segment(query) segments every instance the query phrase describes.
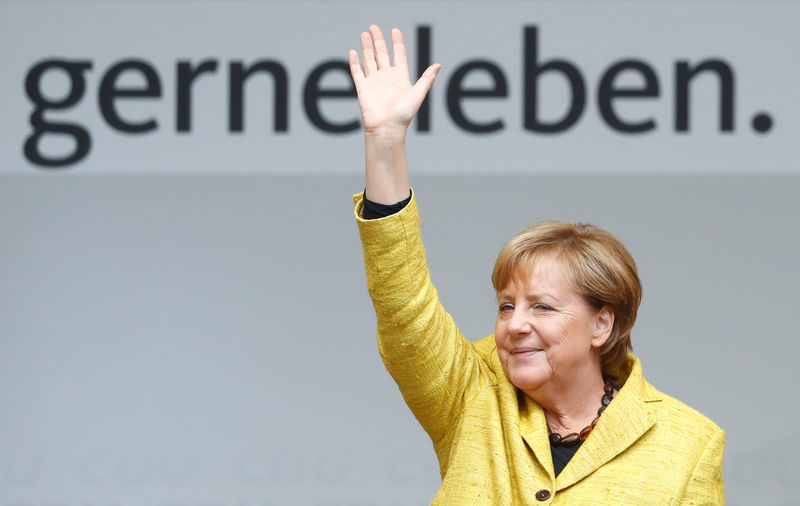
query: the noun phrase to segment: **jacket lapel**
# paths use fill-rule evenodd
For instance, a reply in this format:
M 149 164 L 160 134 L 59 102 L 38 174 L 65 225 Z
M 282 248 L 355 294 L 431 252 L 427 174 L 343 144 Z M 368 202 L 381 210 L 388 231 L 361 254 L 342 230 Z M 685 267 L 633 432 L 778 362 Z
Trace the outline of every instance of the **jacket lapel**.
M 555 474 L 553 465 L 552 456 L 546 426 L 546 421 L 543 409 L 535 402 L 522 392 L 517 390 L 519 396 L 518 403 L 520 407 L 520 414 L 519 425 L 520 433 L 538 462 L 550 478 L 551 483 L 554 482 Z
M 621 390 L 606 409 L 592 432 L 556 479 L 556 489 L 560 490 L 570 486 L 582 479 L 621 453 L 633 444 L 652 427 L 655 421 L 648 407 L 648 402 L 659 402 L 660 398 L 651 398 L 652 394 L 659 395 L 655 389 L 649 388 L 643 377 L 640 363 L 636 357 L 630 354 L 628 355 L 631 371 Z
M 492 346 L 488 355 L 491 369 L 497 374 L 500 394 L 505 400 L 502 405 L 515 407 L 514 413 L 509 412 L 503 416 L 510 419 L 511 423 L 517 425 L 520 434 L 530 450 L 532 451 L 535 462 L 541 469 L 548 476 L 550 483 L 554 483 L 555 479 L 552 458 L 546 427 L 544 412 L 541 407 L 508 381 L 502 368 L 492 336 L 491 340 Z M 518 416 L 517 420 L 512 420 L 514 416 Z

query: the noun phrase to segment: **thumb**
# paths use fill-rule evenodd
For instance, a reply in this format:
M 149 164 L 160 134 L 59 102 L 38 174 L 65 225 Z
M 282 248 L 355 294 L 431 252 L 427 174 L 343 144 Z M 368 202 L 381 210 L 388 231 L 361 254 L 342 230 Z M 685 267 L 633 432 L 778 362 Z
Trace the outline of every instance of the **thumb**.
M 441 64 L 436 63 L 428 67 L 413 86 L 412 88 L 417 108 L 421 105 L 432 86 L 438 73 L 442 68 Z

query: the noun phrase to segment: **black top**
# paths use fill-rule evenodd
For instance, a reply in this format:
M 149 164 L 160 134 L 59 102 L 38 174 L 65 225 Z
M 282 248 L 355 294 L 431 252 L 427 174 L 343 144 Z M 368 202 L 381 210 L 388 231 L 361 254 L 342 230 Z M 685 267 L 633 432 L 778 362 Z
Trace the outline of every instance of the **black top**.
M 380 218 L 394 214 L 403 209 L 411 200 L 411 196 L 401 201 L 391 205 L 386 205 L 373 202 L 367 199 L 366 191 L 365 189 L 363 202 L 364 204 L 362 215 L 363 218 L 368 220 Z
M 569 461 L 575 454 L 580 446 L 582 445 L 583 441 L 579 439 L 574 445 L 567 446 L 557 445 L 550 443 L 551 451 L 555 473 L 556 477 L 564 469 Z
M 406 199 L 391 205 L 386 205 L 373 202 L 368 200 L 365 190 L 363 201 L 364 205 L 362 215 L 363 219 L 376 219 L 392 215 L 403 209 L 411 200 L 410 196 Z M 581 445 L 583 441 L 579 440 L 576 444 L 568 446 L 550 444 L 554 468 L 556 476 L 562 471 Z

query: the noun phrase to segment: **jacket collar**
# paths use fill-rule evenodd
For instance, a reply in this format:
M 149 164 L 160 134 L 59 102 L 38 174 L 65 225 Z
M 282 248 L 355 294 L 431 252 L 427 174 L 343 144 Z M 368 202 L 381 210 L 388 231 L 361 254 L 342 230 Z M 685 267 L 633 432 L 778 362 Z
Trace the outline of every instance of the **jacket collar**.
M 632 354 L 628 354 L 628 367 L 630 372 L 622 388 L 604 412 L 593 431 L 560 474 L 555 478 L 556 490 L 561 490 L 574 484 L 617 456 L 629 447 L 654 425 L 654 417 L 648 404 L 661 401 L 660 394 L 644 380 L 639 359 Z M 554 475 L 553 465 L 544 412 L 538 404 L 521 393 L 520 406 L 519 428 L 522 436 L 533 452 L 536 458 L 552 479 Z

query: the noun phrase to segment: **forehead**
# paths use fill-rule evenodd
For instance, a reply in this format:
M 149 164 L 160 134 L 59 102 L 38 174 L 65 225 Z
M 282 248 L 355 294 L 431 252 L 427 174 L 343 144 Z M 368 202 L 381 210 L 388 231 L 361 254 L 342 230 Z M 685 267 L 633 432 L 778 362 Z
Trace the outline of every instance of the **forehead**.
M 574 284 L 565 263 L 561 257 L 553 253 L 549 253 L 533 257 L 520 263 L 513 268 L 506 286 L 501 291 L 508 289 L 510 285 L 525 286 L 531 290 L 544 289 L 557 289 L 574 291 Z

